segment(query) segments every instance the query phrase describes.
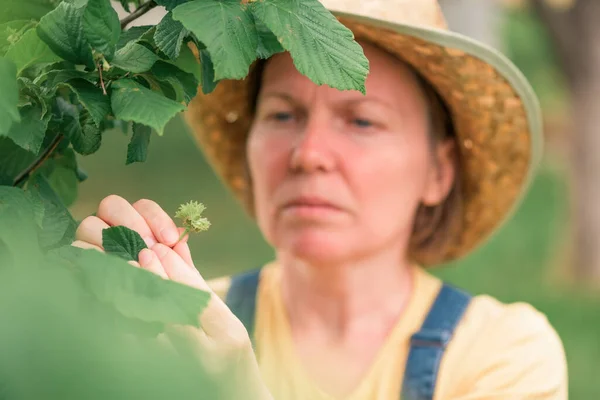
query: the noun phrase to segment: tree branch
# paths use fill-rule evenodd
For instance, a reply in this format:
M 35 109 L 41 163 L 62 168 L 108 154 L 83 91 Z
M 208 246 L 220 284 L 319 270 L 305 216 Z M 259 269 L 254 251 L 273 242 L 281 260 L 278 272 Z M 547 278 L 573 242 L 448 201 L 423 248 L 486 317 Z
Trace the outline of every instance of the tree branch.
M 121 29 L 125 29 L 127 25 L 136 19 L 142 16 L 152 9 L 158 5 L 152 0 L 150 0 L 139 7 L 132 13 L 127 16 L 120 21 Z
M 53 140 L 50 144 L 30 165 L 16 177 L 14 181 L 13 186 L 18 186 L 31 176 L 31 174 L 37 170 L 52 154 L 58 146 L 60 142 L 63 138 L 63 134 L 58 134 Z

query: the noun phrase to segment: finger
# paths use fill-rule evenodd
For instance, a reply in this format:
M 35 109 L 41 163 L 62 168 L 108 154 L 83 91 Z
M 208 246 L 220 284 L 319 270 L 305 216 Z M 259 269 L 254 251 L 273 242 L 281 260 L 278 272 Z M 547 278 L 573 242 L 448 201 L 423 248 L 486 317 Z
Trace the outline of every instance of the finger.
M 173 247 L 173 249 L 186 263 L 189 266 L 195 270 L 196 268 L 193 261 L 189 247 L 189 246 L 186 242 L 182 241 Z
M 121 225 L 138 232 L 149 248 L 157 241 L 152 231 L 145 220 L 129 202 L 121 197 L 116 195 L 110 195 L 102 200 L 98 208 L 97 216 L 111 226 L 117 226 Z
M 138 254 L 139 262 L 141 267 L 147 270 L 156 274 L 164 279 L 168 279 L 168 276 L 163 267 L 159 259 L 156 255 L 154 251 L 150 249 L 144 249 Z
M 100 247 L 90 243 L 81 240 L 77 240 L 72 243 L 72 246 L 77 247 L 84 249 L 93 249 L 102 252 L 104 252 L 104 250 Z
M 102 231 L 105 229 L 111 227 L 101 219 L 95 216 L 89 216 L 84 219 L 79 225 L 76 231 L 75 237 L 78 241 L 87 243 L 98 247 L 102 249 Z
M 127 262 L 129 263 L 127 264 L 129 264 L 135 267 L 139 268 L 140 266 L 140 264 L 138 262 L 131 260 Z
M 196 288 L 208 292 L 211 296 L 207 307 L 203 312 L 200 318 L 200 322 L 203 329 L 209 337 L 218 338 L 222 336 L 228 338 L 242 338 L 247 336 L 245 329 L 241 323 L 219 297 L 212 291 L 207 283 L 196 269 L 190 268 L 183 258 L 172 249 L 162 244 L 158 243 L 152 249 L 160 260 L 163 267 L 170 279 Z
M 179 238 L 180 234 L 178 229 L 171 217 L 155 202 L 147 199 L 142 199 L 133 204 L 134 209 L 142 216 L 159 242 L 171 247 L 176 244 Z
M 209 290 L 207 285 L 195 268 L 190 268 L 189 264 L 177 253 L 172 249 L 162 243 L 158 243 L 152 247 L 152 249 L 162 265 L 167 275 L 171 280 L 191 286 L 201 290 Z

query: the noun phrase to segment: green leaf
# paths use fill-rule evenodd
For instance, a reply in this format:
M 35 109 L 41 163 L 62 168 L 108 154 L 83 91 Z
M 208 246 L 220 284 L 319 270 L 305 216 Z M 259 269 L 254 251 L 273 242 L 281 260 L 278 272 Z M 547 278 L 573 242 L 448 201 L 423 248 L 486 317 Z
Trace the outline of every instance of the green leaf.
M 83 106 L 88 110 L 93 120 L 97 127 L 100 127 L 101 123 L 110 112 L 110 100 L 109 96 L 103 94 L 101 89 L 88 81 L 81 79 L 74 79 L 67 84 L 74 92 Z
M 144 241 L 139 234 L 139 233 L 124 226 L 115 226 L 102 230 L 102 246 L 107 253 L 116 255 L 128 261 L 138 261 L 139 252 L 147 247 Z
M 35 26 L 35 22 L 28 20 L 19 20 L 17 21 L 11 21 L 0 25 L 0 56 L 4 56 L 8 50 L 10 46 L 17 42 L 23 35 L 27 31 Z
M 272 55 L 286 51 L 279 42 L 277 38 L 267 27 L 263 22 L 256 20 L 255 19 L 255 23 L 258 34 L 258 38 L 257 57 L 264 59 L 269 59 Z
M 139 39 L 151 29 L 155 26 L 151 25 L 146 25 L 144 26 L 136 26 L 129 28 L 125 31 L 122 32 L 119 40 L 117 46 L 118 49 L 125 47 L 130 41 L 135 41 Z
M 88 41 L 92 48 L 103 54 L 109 61 L 114 54 L 121 32 L 119 17 L 117 13 L 113 8 L 109 0 L 94 0 L 87 3 L 83 16 L 83 30 Z
M 180 55 L 175 61 L 171 63 L 179 68 L 185 72 L 193 74 L 199 83 L 202 79 L 202 71 L 200 63 L 188 45 L 184 45 L 181 49 Z
M 77 224 L 60 198 L 54 191 L 46 178 L 40 174 L 36 174 L 30 180 L 27 185 L 26 190 L 30 195 L 31 198 L 40 203 L 43 209 L 42 229 L 38 231 L 38 239 L 41 247 L 45 250 L 58 247 L 72 243 L 75 237 Z
M 130 5 L 131 1 L 129 0 L 119 0 L 120 4 L 122 5 L 123 9 L 129 13 L 131 12 Z
M 83 15 L 85 8 L 78 8 L 74 5 L 63 2 L 54 10 L 43 17 L 37 27 L 37 32 L 39 36 L 52 50 L 56 54 L 66 60 L 76 64 L 83 64 L 90 68 L 94 68 L 94 62 L 90 45 L 87 41 L 83 31 Z
M 75 267 L 86 291 L 93 294 L 100 302 L 114 306 L 118 312 L 125 316 L 148 322 L 158 322 L 166 324 L 181 324 L 199 327 L 199 316 L 206 307 L 210 299 L 209 293 L 170 280 L 166 280 L 147 270 L 133 267 L 117 256 L 106 254 L 93 250 L 86 250 L 70 246 L 66 246 L 53 252 Z
M 78 191 L 77 165 L 76 156 L 72 149 L 66 149 L 62 154 L 55 154 L 47 179 L 49 184 L 65 206 L 68 207 L 74 203 L 77 197 Z
M 147 126 L 141 124 L 133 123 L 133 134 L 130 142 L 127 149 L 127 154 L 126 165 L 137 162 L 142 162 L 146 161 L 148 149 L 149 144 L 151 135 L 151 128 Z
M 217 87 L 218 82 L 215 78 L 215 73 L 213 63 L 209 53 L 205 50 L 200 50 L 200 58 L 202 73 L 201 86 L 204 94 L 208 94 L 212 92 Z
M 89 82 L 94 83 L 98 81 L 98 76 L 97 72 L 88 72 L 72 69 L 68 69 L 64 70 L 52 70 L 47 72 L 35 79 L 34 83 L 39 84 L 46 82 L 48 88 L 54 88 L 58 85 L 62 83 L 66 83 L 72 80 L 77 79 L 83 79 Z
M 10 59 L 16 64 L 19 76 L 23 70 L 35 64 L 50 64 L 63 60 L 53 52 L 40 38 L 34 29 L 31 29 L 24 34 L 21 39 L 9 48 L 6 54 L 6 58 Z
M 258 43 L 258 34 L 251 15 L 246 11 L 246 7 L 237 0 L 206 0 L 190 2 L 179 6 L 173 10 L 173 18 L 181 22 L 185 27 L 196 35 L 201 42 L 205 44 L 215 66 L 215 75 L 217 79 L 241 79 L 247 76 L 251 63 L 255 60 Z
M 185 37 L 189 34 L 188 30 L 184 28 L 182 24 L 178 21 L 173 20 L 172 13 L 168 13 L 161 21 L 158 25 L 155 32 L 154 37 L 155 42 L 159 49 L 168 56 L 171 60 L 175 60 L 179 55 Z
M 2 181 L 9 181 L 11 185 L 17 176 L 29 166 L 35 159 L 36 155 L 21 148 L 10 139 L 0 135 L 0 161 L 0 177 L 2 177 Z
M 190 0 L 155 0 L 156 3 L 164 7 L 169 11 L 173 10 L 176 7 L 189 1 Z
M 86 121 L 82 124 L 79 111 L 76 106 L 59 97 L 56 100 L 56 104 L 62 115 L 62 120 L 60 127 L 66 138 L 68 138 L 76 152 L 83 155 L 89 155 L 95 153 L 100 147 L 102 138 L 101 133 L 98 127 L 91 124 Z
M 326 84 L 340 90 L 358 90 L 365 94 L 364 85 L 369 68 L 369 64 L 360 45 L 354 41 L 353 33 L 339 22 L 318 0 L 263 0 L 250 3 L 251 9 L 257 20 L 262 21 L 279 39 L 284 48 L 290 52 L 297 70 L 319 85 Z
M 52 10 L 54 6 L 51 1 L 45 0 L 2 0 L 2 12 L 0 12 L 0 23 L 17 20 L 33 20 L 31 19 L 39 20 L 43 16 Z
M 147 125 L 154 129 L 161 136 L 165 125 L 175 116 L 180 112 L 185 110 L 184 106 L 144 87 L 140 84 L 132 80 L 127 79 L 123 79 L 113 83 L 113 90 L 111 98 L 112 109 L 116 118 L 121 120 L 136 122 Z
M 0 57 L 0 135 L 9 132 L 12 124 L 20 121 L 20 115 L 17 106 L 19 99 L 19 91 L 17 81 L 17 69 L 13 62 L 4 58 Z
M 13 124 L 7 136 L 22 148 L 35 154 L 38 153 L 44 140 L 45 135 L 48 125 L 49 118 L 42 118 L 42 111 L 41 107 L 33 106 L 28 106 L 20 110 L 21 118 L 21 122 Z
M 181 92 L 182 98 L 178 98 L 178 101 L 184 101 L 188 103 L 196 96 L 198 89 L 198 85 L 199 83 L 195 76 L 182 70 L 170 63 L 162 61 L 158 61 L 153 67 L 151 71 L 156 79 L 170 83 L 178 93 Z
M 47 117 L 48 106 L 47 103 L 49 95 L 47 91 L 42 88 L 29 79 L 24 77 L 19 77 L 17 80 L 19 85 L 20 95 L 20 107 L 32 106 L 34 104 L 41 107 L 42 111 L 41 117 Z
M 150 50 L 144 46 L 134 42 L 130 42 L 124 47 L 116 52 L 114 59 L 112 61 L 112 65 L 121 68 L 121 69 L 135 73 L 141 73 L 149 70 L 159 58 L 159 57 Z
M 13 187 L 0 186 L 0 242 L 4 242 L 6 250 L 11 253 L 13 260 L 22 263 L 35 263 L 40 254 L 36 236 L 36 217 L 34 214 L 34 208 L 29 198 L 21 189 Z M 28 243 L 27 251 L 22 251 L 22 243 Z M 1 268 L 7 267 L 2 264 Z M 6 258 L 5 254 L 2 258 Z

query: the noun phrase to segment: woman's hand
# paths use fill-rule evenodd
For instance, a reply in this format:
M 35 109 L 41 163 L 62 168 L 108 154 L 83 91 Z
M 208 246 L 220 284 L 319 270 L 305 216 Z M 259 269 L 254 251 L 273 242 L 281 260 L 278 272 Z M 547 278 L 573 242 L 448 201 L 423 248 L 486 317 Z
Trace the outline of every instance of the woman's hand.
M 165 279 L 170 279 L 208 292 L 212 295 L 208 305 L 200 317 L 201 329 L 185 326 L 169 326 L 165 335 L 161 339 L 169 341 L 176 349 L 184 354 L 193 354 L 200 362 L 211 380 L 219 383 L 219 388 L 229 393 L 224 393 L 218 398 L 237 399 L 241 398 L 261 400 L 271 398 L 261 379 L 257 363 L 247 331 L 241 322 L 209 287 L 195 267 L 192 260 L 186 237 L 177 242 L 184 228 L 178 228 L 166 212 L 155 202 L 148 200 L 140 200 L 132 204 L 119 196 L 111 195 L 101 201 L 96 216 L 86 217 L 78 227 L 73 245 L 82 248 L 92 248 L 102 251 L 102 230 L 113 226 L 122 225 L 138 232 L 149 247 L 139 253 L 139 267 L 149 270 Z

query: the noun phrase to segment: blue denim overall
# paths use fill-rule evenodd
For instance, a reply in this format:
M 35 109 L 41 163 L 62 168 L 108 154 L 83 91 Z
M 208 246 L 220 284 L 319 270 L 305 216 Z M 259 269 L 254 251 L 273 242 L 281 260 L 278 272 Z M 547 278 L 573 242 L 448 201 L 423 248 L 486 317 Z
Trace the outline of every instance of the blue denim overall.
M 412 335 L 410 349 L 407 360 L 402 390 L 398 397 L 402 400 L 433 400 L 439 366 L 445 349 L 452 337 L 453 333 L 469 303 L 471 299 L 470 294 L 444 283 L 440 291 L 419 331 Z M 251 337 L 253 337 L 257 290 L 260 276 L 260 268 L 231 277 L 233 278 L 226 299 L 226 303 L 236 316 L 243 322 Z

